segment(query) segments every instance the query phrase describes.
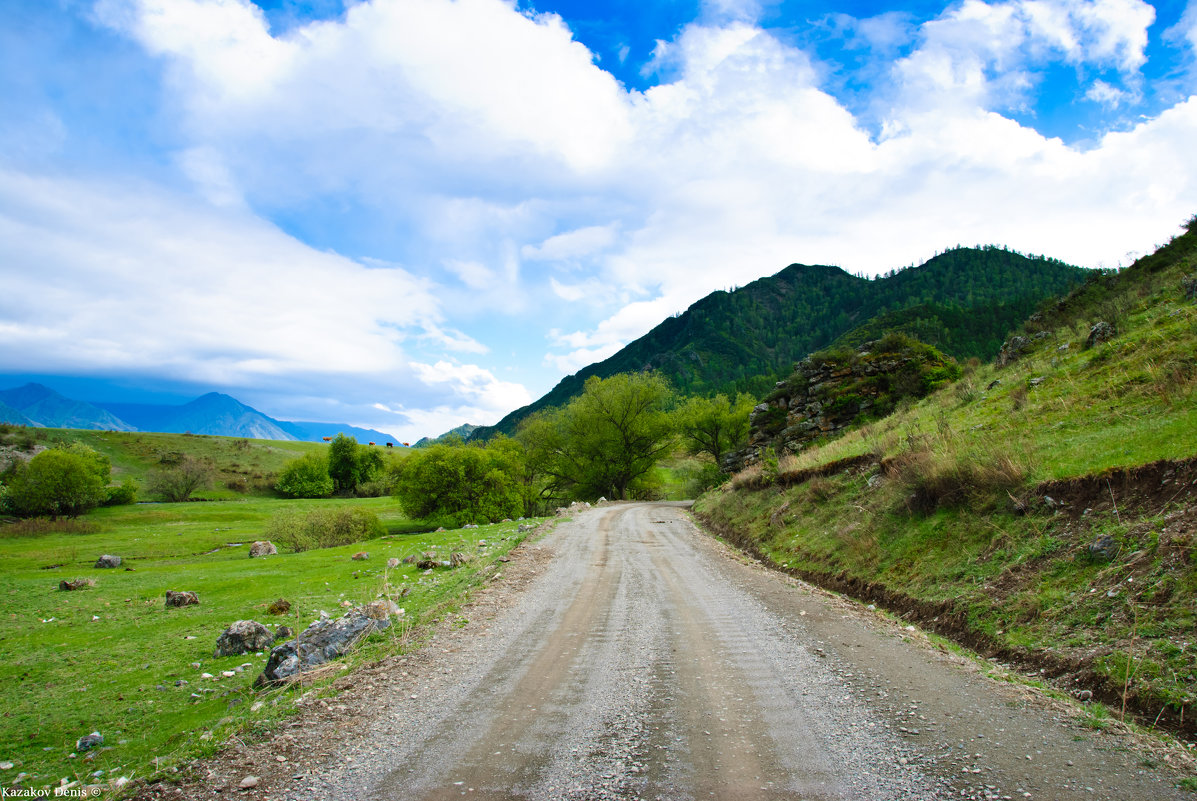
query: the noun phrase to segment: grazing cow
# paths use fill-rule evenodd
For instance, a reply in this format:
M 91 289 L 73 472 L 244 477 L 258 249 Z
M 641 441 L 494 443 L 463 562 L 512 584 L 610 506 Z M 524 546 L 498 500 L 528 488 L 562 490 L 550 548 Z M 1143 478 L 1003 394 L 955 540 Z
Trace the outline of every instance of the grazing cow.
M 322 437 L 322 438 L 324 442 L 331 442 L 332 438 L 333 437 L 327 436 Z
M 371 440 L 368 444 L 371 446 L 374 446 L 376 443 L 372 441 Z
M 404 442 L 401 444 L 405 447 L 410 447 L 410 445 L 408 442 Z
M 391 448 L 393 447 L 393 443 L 389 442 L 387 442 L 386 445 L 387 448 Z

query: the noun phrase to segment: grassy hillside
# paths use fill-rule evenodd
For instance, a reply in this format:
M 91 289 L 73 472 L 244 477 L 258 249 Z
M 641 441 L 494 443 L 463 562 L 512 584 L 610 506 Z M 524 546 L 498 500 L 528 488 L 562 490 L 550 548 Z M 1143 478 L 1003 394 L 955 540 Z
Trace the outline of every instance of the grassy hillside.
M 1098 275 L 1066 299 L 1043 310 L 1024 325 L 1022 355 L 1005 366 L 983 365 L 934 396 L 817 448 L 749 469 L 696 504 L 698 514 L 736 541 L 790 571 L 877 602 L 985 651 L 1037 667 L 1069 691 L 1090 692 L 1109 706 L 1094 708 L 1094 726 L 1108 708 L 1193 734 L 1197 728 L 1197 469 L 1197 218 L 1182 236 L 1117 275 Z M 1089 343 L 1090 330 L 1100 321 L 1112 325 L 1116 333 L 1105 342 Z
M 119 777 L 148 778 L 225 744 L 235 733 L 261 731 L 294 711 L 297 690 L 254 691 L 250 686 L 265 662 L 266 654 L 212 658 L 218 635 L 235 620 L 246 619 L 303 630 L 323 610 L 336 617 L 345 603 L 362 604 L 386 592 L 406 610 L 405 623 L 372 641 L 345 662 L 353 665 L 405 647 L 413 627 L 458 605 L 466 592 L 494 573 L 496 560 L 526 537 L 509 523 L 462 531 L 389 535 L 364 544 L 247 559 L 248 544 L 261 537 L 271 516 L 288 510 L 348 506 L 373 511 L 391 531 L 402 531 L 405 521 L 392 498 L 318 501 L 255 500 L 200 504 L 153 504 L 100 509 L 77 521 L 25 521 L 0 525 L 0 558 L 5 566 L 0 590 L 6 614 L 0 620 L 0 684 L 5 713 L 0 719 L 1 759 L 15 763 L 5 782 L 24 772 L 26 788 L 57 785 L 62 777 L 100 785 Z M 426 575 L 408 564 L 388 571 L 386 561 L 431 549 L 466 552 L 476 558 L 465 566 Z M 163 604 L 166 590 L 190 590 L 199 593 L 200 606 L 168 610 Z M 104 737 L 104 749 L 73 756 L 76 740 L 97 729 Z M 122 569 L 96 569 L 93 562 L 105 552 L 123 557 Z M 58 590 L 60 580 L 93 578 L 96 586 L 71 592 Z M 280 597 L 292 602 L 291 612 L 279 618 L 268 614 L 266 606 Z M 351 553 L 368 550 L 368 561 L 351 561 Z
M 1084 279 L 1085 271 L 1051 259 L 1024 256 L 1001 248 L 955 248 L 919 266 L 897 271 L 872 280 L 852 275 L 836 267 L 795 265 L 731 292 L 714 292 L 606 359 L 565 378 L 545 396 L 505 417 L 495 427 L 482 427 L 474 436 L 484 439 L 496 431 L 511 435 L 520 421 L 539 409 L 563 405 L 581 392 L 586 378 L 652 369 L 660 372 L 680 393 L 704 395 L 745 391 L 760 394 L 793 370 L 793 363 L 843 337 L 866 337 L 870 320 L 904 312 L 904 326 L 898 326 L 959 359 L 993 357 L 1006 332 L 1022 321 L 1044 298 L 1067 291 Z
M 205 435 L 58 429 L 11 428 L 0 436 L 0 445 L 27 452 L 36 447 L 48 447 L 58 442 L 80 441 L 109 457 L 113 466 L 112 477 L 115 484 L 131 477 L 140 486 L 152 470 L 176 462 L 183 453 L 198 458 L 213 465 L 215 478 L 212 486 L 194 495 L 199 500 L 229 500 L 247 497 L 275 497 L 273 487 L 279 470 L 288 462 L 307 453 L 327 450 L 327 443 L 250 439 Z M 406 450 L 380 448 L 389 459 L 402 458 Z

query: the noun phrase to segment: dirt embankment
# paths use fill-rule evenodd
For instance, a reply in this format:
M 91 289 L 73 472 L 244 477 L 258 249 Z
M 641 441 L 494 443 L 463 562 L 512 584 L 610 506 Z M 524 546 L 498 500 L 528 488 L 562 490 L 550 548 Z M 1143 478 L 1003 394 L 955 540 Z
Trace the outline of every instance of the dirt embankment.
M 1096 670 L 1095 654 L 1075 655 L 1011 645 L 970 625 L 968 612 L 961 600 L 930 601 L 848 573 L 779 566 L 760 551 L 757 541 L 707 516 L 699 515 L 705 526 L 771 568 L 862 601 L 872 603 L 981 654 L 1051 680 L 1056 687 L 1081 697 L 1091 697 L 1117 709 L 1123 708 L 1139 722 L 1171 731 L 1191 740 L 1197 736 L 1197 714 L 1160 706 L 1158 700 L 1141 697 L 1133 688 Z M 1170 522 L 1168 535 L 1160 538 L 1157 551 L 1163 563 L 1178 566 L 1193 558 L 1192 547 L 1197 538 L 1197 457 L 1184 460 L 1163 460 L 1132 468 L 1112 469 L 1096 475 L 1040 483 L 1016 500 L 1031 513 L 1059 514 L 1067 520 L 1062 530 L 1073 539 L 1073 547 L 1083 547 L 1085 534 L 1084 519 L 1092 515 L 1110 515 L 1132 525 L 1166 514 Z M 860 458 L 838 461 L 826 469 L 805 471 L 787 481 L 787 486 L 833 472 L 869 470 L 876 462 Z M 1010 575 L 1007 583 L 1017 583 L 1019 573 L 1035 569 L 1026 563 Z M 998 598 L 1010 590 L 1000 583 L 993 590 Z

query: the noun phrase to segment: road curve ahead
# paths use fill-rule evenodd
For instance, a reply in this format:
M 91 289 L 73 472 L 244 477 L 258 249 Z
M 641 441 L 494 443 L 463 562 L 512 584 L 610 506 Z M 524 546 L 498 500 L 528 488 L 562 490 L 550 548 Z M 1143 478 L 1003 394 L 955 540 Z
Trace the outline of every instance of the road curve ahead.
M 966 660 L 932 648 L 904 627 L 799 583 L 729 557 L 726 549 L 694 527 L 681 505 L 616 504 L 581 512 L 545 540 L 555 556 L 515 606 L 455 652 L 419 692 L 391 699 L 356 746 L 348 746 L 313 785 L 295 789 L 288 798 L 414 801 L 440 799 L 821 799 L 1100 798 L 1180 798 L 1169 777 L 1141 766 L 1133 755 L 1099 732 L 1071 728 L 1062 715 L 984 677 Z

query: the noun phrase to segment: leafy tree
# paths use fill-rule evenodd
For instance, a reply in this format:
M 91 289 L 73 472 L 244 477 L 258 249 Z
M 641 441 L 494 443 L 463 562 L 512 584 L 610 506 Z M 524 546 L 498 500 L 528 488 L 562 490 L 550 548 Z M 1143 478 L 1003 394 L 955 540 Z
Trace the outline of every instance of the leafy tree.
M 108 458 L 78 442 L 41 451 L 14 473 L 7 488 L 6 503 L 13 512 L 22 516 L 49 515 L 53 520 L 60 516 L 75 517 L 103 503 L 108 495 L 106 487 L 111 469 Z
M 666 408 L 671 399 L 671 389 L 662 377 L 649 373 L 624 373 L 601 379 L 595 376 L 587 380 L 582 394 L 562 409 L 533 418 L 519 433 L 536 468 L 545 475 L 547 484 L 576 497 L 593 499 L 601 495 L 626 500 L 630 491 L 641 487 L 660 457 L 668 451 L 673 441 L 672 422 Z
M 675 413 L 676 424 L 684 446 L 690 454 L 708 453 L 717 464 L 723 455 L 743 443 L 748 433 L 749 416 L 756 402 L 750 395 L 740 393 L 734 400 L 721 393 L 711 398 L 697 397 L 689 398 Z
M 326 498 L 334 493 L 334 481 L 330 475 L 328 458 L 321 453 L 313 452 L 287 463 L 282 470 L 275 486 L 276 490 L 286 496 L 296 498 Z
M 522 455 L 518 451 L 502 442 L 486 446 L 454 444 L 435 444 L 408 455 L 396 468 L 395 494 L 407 515 L 417 518 L 434 518 L 457 524 L 472 522 L 494 522 L 504 518 L 521 516 L 524 511 L 524 500 Z
M 359 445 L 354 437 L 338 434 L 330 445 L 328 455 L 328 473 L 333 482 L 335 492 L 343 494 L 353 494 L 359 485 L 371 481 L 381 473 L 384 466 L 382 455 L 375 449 L 368 446 Z
M 189 500 L 194 492 L 208 486 L 213 478 L 213 471 L 210 464 L 187 453 L 176 464 L 159 468 L 151 472 L 146 479 L 145 489 L 150 494 L 172 502 L 181 502 Z

